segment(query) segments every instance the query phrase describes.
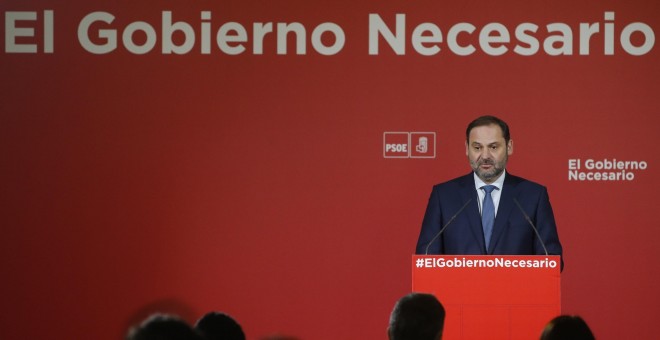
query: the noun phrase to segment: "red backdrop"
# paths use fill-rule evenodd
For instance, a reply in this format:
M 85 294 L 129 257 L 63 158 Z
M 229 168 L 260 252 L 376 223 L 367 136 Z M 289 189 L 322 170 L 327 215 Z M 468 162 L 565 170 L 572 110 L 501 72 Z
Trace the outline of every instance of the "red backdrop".
M 0 173 L 1 179 L 0 298 L 2 302 L 1 339 L 115 339 L 123 336 L 128 326 L 155 310 L 178 313 L 191 322 L 208 310 L 222 310 L 236 317 L 252 340 L 277 332 L 308 339 L 384 339 L 389 313 L 396 299 L 410 291 L 410 261 L 431 186 L 470 171 L 464 152 L 464 128 L 470 120 L 481 114 L 497 114 L 510 124 L 515 147 L 508 170 L 548 186 L 565 252 L 566 267 L 562 275 L 562 312 L 583 315 L 599 339 L 652 339 L 657 313 L 659 269 L 655 247 L 660 221 L 654 209 L 659 153 L 653 144 L 657 133 L 660 66 L 657 45 L 640 56 L 631 55 L 620 43 L 625 28 L 637 21 L 657 33 L 660 28 L 660 6 L 657 1 L 588 1 L 584 2 L 394 1 L 292 1 L 144 2 L 115 1 L 54 3 L 10 0 L 0 3 L 0 47 Z M 384 132 L 436 132 L 436 158 L 384 158 Z M 616 181 L 570 180 L 569 162 L 578 159 L 585 174 L 587 160 L 643 161 L 647 169 L 631 170 L 634 180 Z M 82 47 L 78 25 L 90 12 L 110 12 L 115 21 L 90 25 L 90 36 L 105 28 L 118 30 L 118 48 L 106 54 L 95 54 Z M 195 46 L 187 54 L 162 54 L 162 11 L 171 11 L 173 22 L 188 22 L 196 34 Z M 370 14 L 377 14 L 394 33 L 395 14 L 405 14 L 405 53 L 398 55 L 381 36 L 378 54 L 369 54 Z M 121 34 L 133 22 L 145 22 L 154 27 L 157 40 L 154 49 L 144 55 L 129 52 Z M 346 42 L 336 54 L 326 56 L 314 50 L 312 31 L 326 21 L 341 28 Z M 563 23 L 573 31 L 572 54 L 551 56 L 545 50 L 546 24 Z M 512 35 L 501 57 L 487 54 L 479 43 L 479 31 L 489 23 L 501 23 Z M 215 41 L 219 27 L 230 22 L 240 23 L 247 33 L 243 54 L 225 54 Z M 439 53 L 428 57 L 416 52 L 412 32 L 420 23 L 434 23 L 442 35 Z M 306 28 L 306 54 L 295 54 L 296 40 L 290 35 L 286 54 L 277 54 L 277 23 L 299 22 Z M 517 26 L 523 22 L 537 25 L 538 52 L 528 57 L 515 52 Z M 476 48 L 472 55 L 456 55 L 447 44 L 449 30 L 458 23 L 471 23 L 475 33 L 460 33 L 458 43 Z M 588 55 L 579 55 L 580 23 L 599 24 Z M 262 55 L 254 50 L 254 23 L 273 23 L 274 32 L 264 38 Z M 201 53 L 203 23 L 210 24 L 210 54 Z M 604 54 L 606 24 L 613 28 L 613 55 Z M 653 42 L 639 30 L 629 36 L 636 48 Z M 14 45 L 35 45 L 37 53 L 15 53 Z M 327 47 L 338 41 L 327 31 L 319 41 Z M 35 19 L 13 20 L 20 11 L 34 12 Z M 139 32 L 133 36 L 135 45 L 145 43 L 146 35 Z M 184 41 L 180 31 L 173 38 L 177 45 Z M 48 52 L 48 32 L 52 32 L 52 52 Z M 212 19 L 202 19 L 201 11 L 210 11 Z

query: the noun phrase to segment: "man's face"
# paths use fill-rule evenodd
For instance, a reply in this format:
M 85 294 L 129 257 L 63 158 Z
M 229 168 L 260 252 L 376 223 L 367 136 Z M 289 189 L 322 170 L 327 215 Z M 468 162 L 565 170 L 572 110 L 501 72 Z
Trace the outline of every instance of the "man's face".
M 504 170 L 509 156 L 513 151 L 513 144 L 511 139 L 507 145 L 503 136 L 501 128 L 497 125 L 493 124 L 491 125 L 475 127 L 470 132 L 469 139 L 466 143 L 466 153 L 471 166 L 473 170 L 481 180 L 489 184 L 497 180 Z

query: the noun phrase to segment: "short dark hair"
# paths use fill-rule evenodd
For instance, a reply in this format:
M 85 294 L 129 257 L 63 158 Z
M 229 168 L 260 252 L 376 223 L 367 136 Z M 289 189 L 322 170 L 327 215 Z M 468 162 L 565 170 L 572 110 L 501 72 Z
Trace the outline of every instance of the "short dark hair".
M 444 308 L 437 298 L 431 294 L 417 293 L 411 293 L 400 299 L 396 304 L 391 314 L 388 331 L 390 340 L 436 340 L 441 338 L 444 325 L 445 313 Z
M 230 316 L 224 313 L 212 311 L 206 314 L 196 322 L 195 328 L 205 336 L 207 340 L 245 340 L 245 335 L 240 325 Z
M 472 129 L 476 127 L 492 125 L 498 125 L 501 129 L 503 136 L 505 140 L 506 144 L 508 144 L 510 139 L 510 133 L 509 128 L 506 122 L 494 116 L 486 115 L 477 118 L 471 122 L 468 126 L 466 130 L 466 140 L 469 144 L 469 136 Z
M 589 327 L 581 317 L 568 315 L 561 315 L 551 320 L 546 326 L 543 331 L 540 338 L 542 340 L 559 340 L 563 339 L 584 340 L 594 340 L 595 338 Z
M 202 337 L 189 325 L 186 322 L 175 316 L 162 314 L 153 314 L 137 327 L 131 329 L 125 339 L 132 340 L 202 340 Z

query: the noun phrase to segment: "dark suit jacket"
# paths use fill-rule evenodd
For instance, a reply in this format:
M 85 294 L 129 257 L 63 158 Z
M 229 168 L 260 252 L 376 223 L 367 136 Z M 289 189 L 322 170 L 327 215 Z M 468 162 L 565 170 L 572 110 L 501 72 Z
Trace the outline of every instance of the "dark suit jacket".
M 562 256 L 562 247 L 559 241 L 555 221 L 546 188 L 536 183 L 514 176 L 507 172 L 503 185 L 489 249 L 485 249 L 485 243 L 473 173 L 434 186 L 428 203 L 416 249 L 416 254 L 425 254 L 427 246 L 440 230 L 465 203 L 471 199 L 467 206 L 445 230 L 441 236 L 430 245 L 428 254 L 493 255 L 545 255 L 543 248 L 533 229 L 513 200 L 515 197 L 537 228 L 549 254 Z

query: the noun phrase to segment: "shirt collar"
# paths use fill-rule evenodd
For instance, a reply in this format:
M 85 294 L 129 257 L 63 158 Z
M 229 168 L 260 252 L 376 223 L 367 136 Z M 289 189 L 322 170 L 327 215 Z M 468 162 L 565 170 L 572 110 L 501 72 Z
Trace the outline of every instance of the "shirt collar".
M 506 171 L 505 169 L 498 179 L 494 182 L 490 184 L 496 186 L 501 192 L 503 185 L 506 174 Z M 475 172 L 473 172 L 474 179 L 475 183 L 475 189 L 479 189 L 483 186 L 488 185 L 483 181 L 479 178 Z

